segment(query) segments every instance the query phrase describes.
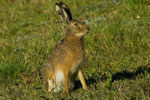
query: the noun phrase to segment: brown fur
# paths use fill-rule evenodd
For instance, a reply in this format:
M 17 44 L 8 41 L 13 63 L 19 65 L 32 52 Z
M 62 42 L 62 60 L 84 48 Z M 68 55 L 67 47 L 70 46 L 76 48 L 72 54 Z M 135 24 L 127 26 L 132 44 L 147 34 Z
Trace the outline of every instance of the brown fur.
M 85 24 L 84 23 L 73 20 L 71 20 L 68 24 L 67 29 L 67 33 L 65 37 L 62 41 L 57 43 L 56 47 L 55 47 L 47 61 L 47 62 L 43 70 L 43 76 L 45 80 L 45 86 L 48 91 L 50 91 L 60 86 L 64 88 L 66 94 L 67 93 L 69 92 L 69 86 L 72 84 L 74 84 L 75 78 L 78 76 L 84 89 L 88 90 L 85 80 L 82 73 L 81 66 L 80 66 L 84 59 L 85 53 L 84 49 L 83 36 L 84 35 L 89 32 L 89 27 Z M 60 85 L 61 84 L 63 85 Z

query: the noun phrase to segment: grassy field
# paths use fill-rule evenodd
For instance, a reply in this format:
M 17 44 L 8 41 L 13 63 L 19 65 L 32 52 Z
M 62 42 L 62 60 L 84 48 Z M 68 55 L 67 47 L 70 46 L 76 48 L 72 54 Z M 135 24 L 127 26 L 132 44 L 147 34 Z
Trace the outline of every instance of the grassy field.
M 150 100 L 150 0 L 71 0 L 63 0 L 70 8 L 73 15 L 73 18 L 85 21 L 89 25 L 91 30 L 89 34 L 84 37 L 86 55 L 86 59 L 83 65 L 83 70 L 90 91 L 88 92 L 82 89 L 81 85 L 77 78 L 76 85 L 77 89 L 71 92 L 70 96 L 66 96 L 62 93 L 49 93 L 44 90 L 42 83 L 41 70 L 43 67 L 46 60 L 55 46 L 57 42 L 63 38 L 65 33 L 65 24 L 61 22 L 54 9 L 54 4 L 59 1 L 57 0 L 0 0 L 0 100 L 54 100 L 58 99 L 73 100 Z

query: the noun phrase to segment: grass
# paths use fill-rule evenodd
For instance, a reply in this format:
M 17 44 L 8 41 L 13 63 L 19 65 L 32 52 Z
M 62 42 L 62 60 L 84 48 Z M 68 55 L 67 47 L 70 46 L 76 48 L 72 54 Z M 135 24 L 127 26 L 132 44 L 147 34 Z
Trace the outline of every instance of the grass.
M 150 100 L 150 0 L 77 0 L 72 1 L 66 0 L 63 1 L 68 4 L 75 19 L 82 20 L 86 22 L 90 26 L 91 30 L 89 34 L 85 36 L 84 41 L 85 42 L 86 58 L 83 69 L 84 73 L 90 92 L 87 92 L 82 89 L 80 83 L 77 78 L 76 86 L 79 87 L 74 91 L 71 92 L 70 96 L 66 96 L 62 93 L 49 93 L 44 90 L 42 84 L 41 70 L 43 67 L 45 62 L 56 43 L 64 37 L 65 31 L 65 24 L 61 22 L 54 9 L 54 5 L 58 0 L 54 1 L 50 0 L 0 0 L 0 71 L 0 100 L 50 100 L 61 99 L 74 100 L 78 99 L 83 100 L 132 100 Z

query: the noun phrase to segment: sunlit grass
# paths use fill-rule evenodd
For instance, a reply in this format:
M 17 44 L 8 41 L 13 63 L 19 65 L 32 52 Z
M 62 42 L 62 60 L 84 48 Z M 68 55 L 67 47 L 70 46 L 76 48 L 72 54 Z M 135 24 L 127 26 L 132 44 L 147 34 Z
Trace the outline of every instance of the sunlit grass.
M 75 99 L 81 99 L 79 100 L 90 99 L 96 100 L 98 99 L 107 100 L 105 99 L 125 100 L 150 99 L 150 33 L 150 1 L 148 0 L 85 0 L 75 0 L 73 1 L 63 0 L 70 8 L 74 18 L 76 19 L 85 21 L 90 27 L 90 33 L 85 36 L 84 41 L 85 43 L 86 59 L 83 65 L 84 74 L 89 87 L 90 92 L 84 91 L 78 83 L 79 88 L 76 90 L 71 92 L 70 96 L 66 97 L 63 93 L 48 93 L 43 89 L 42 82 L 41 71 L 47 58 L 57 42 L 63 38 L 65 34 L 65 24 L 60 20 L 55 11 L 54 4 L 58 1 L 44 0 L 0 0 L 0 99 L 5 100 L 9 99 L 20 100 L 24 99 L 29 100 L 33 99 L 38 100 L 54 99 L 58 98 Z

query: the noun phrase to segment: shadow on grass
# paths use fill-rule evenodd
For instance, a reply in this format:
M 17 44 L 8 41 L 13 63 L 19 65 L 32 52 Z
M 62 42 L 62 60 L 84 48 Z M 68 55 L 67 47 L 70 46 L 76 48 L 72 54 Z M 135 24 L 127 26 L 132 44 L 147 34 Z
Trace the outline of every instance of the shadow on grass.
M 136 68 L 138 69 L 132 72 L 127 71 L 117 72 L 116 73 L 112 75 L 112 82 L 116 81 L 117 80 L 131 79 L 135 79 L 138 75 L 142 74 L 145 75 L 145 71 L 146 72 L 150 73 L 150 67 L 146 66 L 142 66 L 138 68 Z
M 148 67 L 150 64 L 145 65 L 147 66 L 142 66 L 138 67 L 135 71 L 131 72 L 127 71 L 117 72 L 116 73 L 112 75 L 112 82 L 119 80 L 132 79 L 136 79 L 137 76 L 142 74 L 143 76 L 147 73 L 145 72 L 150 73 L 150 67 Z M 86 81 L 87 85 L 89 86 L 89 85 L 97 83 L 99 81 L 105 81 L 110 77 L 103 75 L 105 76 L 97 77 L 88 77 L 88 79 Z M 75 82 L 75 89 L 74 87 L 75 90 L 81 88 L 82 88 L 81 82 L 78 80 Z

